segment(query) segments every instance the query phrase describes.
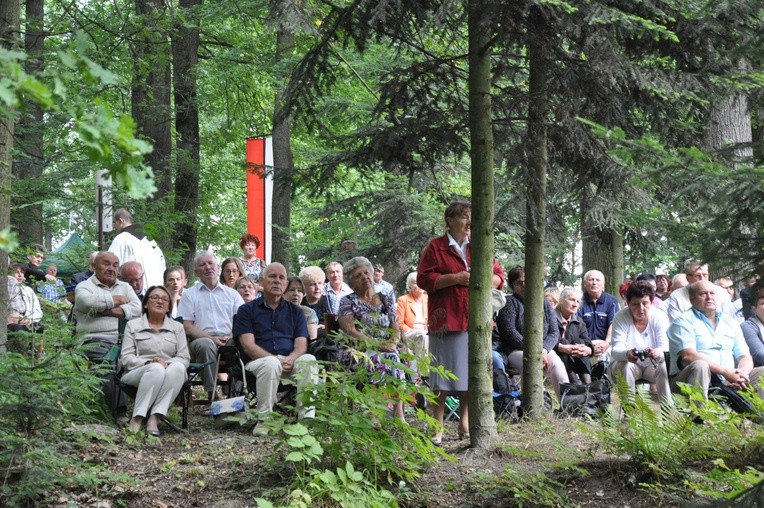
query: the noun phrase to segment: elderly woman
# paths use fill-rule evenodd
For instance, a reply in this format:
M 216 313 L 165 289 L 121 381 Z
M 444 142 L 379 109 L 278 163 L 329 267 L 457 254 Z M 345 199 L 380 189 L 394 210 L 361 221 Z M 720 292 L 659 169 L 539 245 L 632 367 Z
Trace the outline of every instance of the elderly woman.
M 524 267 L 516 266 L 507 273 L 507 283 L 513 292 L 507 299 L 505 306 L 499 311 L 496 321 L 500 341 L 497 350 L 502 356 L 505 367 L 510 366 L 522 375 L 523 367 L 524 333 L 524 301 L 525 279 Z M 544 373 L 549 376 L 558 401 L 560 397 L 560 384 L 569 382 L 567 372 L 563 363 L 555 351 L 559 341 L 559 335 L 556 316 L 550 303 L 544 299 L 543 339 L 542 356 Z
M 245 275 L 244 269 L 241 261 L 237 258 L 232 258 L 230 257 L 223 260 L 221 264 L 221 270 L 219 278 L 221 283 L 229 288 L 233 288 L 236 280 Z
M 239 259 L 243 267 L 243 271 L 241 275 L 246 275 L 251 277 L 255 282 L 258 294 L 263 290 L 260 284 L 263 271 L 266 265 L 265 261 L 257 256 L 256 252 L 260 245 L 260 239 L 255 235 L 247 233 L 240 237 L 239 245 L 243 252 L 243 254 Z
M 341 298 L 339 309 L 338 321 L 342 331 L 352 337 L 369 341 L 369 348 L 372 343 L 374 348 L 367 351 L 375 371 L 381 375 L 404 379 L 403 370 L 383 362 L 383 358 L 400 365 L 400 359 L 397 347 L 399 333 L 395 303 L 391 294 L 374 292 L 373 266 L 366 257 L 354 257 L 344 265 L 344 278 L 354 292 Z M 402 401 L 397 401 L 394 406 L 394 416 L 405 422 Z
M 443 236 L 432 239 L 423 252 L 417 271 L 417 285 L 428 293 L 428 308 L 430 352 L 434 357 L 434 364 L 455 373 L 456 379 L 446 379 L 433 372 L 430 377 L 431 388 L 438 393 L 438 400 L 433 410 L 439 427 L 432 439 L 435 444 L 441 444 L 445 402 L 449 393 L 458 393 L 460 398 L 460 418 L 458 436 L 462 438 L 469 438 L 468 401 L 468 345 L 467 322 L 469 296 L 468 287 L 470 278 L 471 254 L 469 237 L 471 224 L 471 204 L 467 201 L 456 201 L 447 207 L 444 214 L 446 231 Z M 504 281 L 502 268 L 494 259 L 492 287 L 501 289 Z
M 324 271 L 319 266 L 306 266 L 299 273 L 299 278 L 302 280 L 305 291 L 305 296 L 301 304 L 314 310 L 318 319 L 318 337 L 323 337 L 326 331 L 324 322 L 326 314 L 331 312 L 331 308 L 328 295 L 325 295 L 323 291 L 326 279 Z
M 633 393 L 636 387 L 636 380 L 643 379 L 655 384 L 657 392 L 663 402 L 671 402 L 668 373 L 664 358 L 664 352 L 668 347 L 667 331 L 669 326 L 669 319 L 665 312 L 653 308 L 654 289 L 648 280 L 634 282 L 626 292 L 626 306 L 615 315 L 612 326 L 612 348 L 609 374 L 612 380 L 621 375 Z
M 173 302 L 169 292 L 164 286 L 151 286 L 142 300 L 143 316 L 129 321 L 125 329 L 120 361 L 126 371 L 122 377 L 122 382 L 138 388 L 132 418 L 129 424 L 129 430 L 134 433 L 139 431 L 147 414 L 146 432 L 159 437 L 158 420 L 167 413 L 170 405 L 180 392 L 186 379 L 186 372 L 190 359 L 185 331 L 182 324 L 170 318 L 173 306 Z
M 302 304 L 305 295 L 305 291 L 302 279 L 296 276 L 288 277 L 287 289 L 284 292 L 284 299 L 298 306 L 302 309 L 306 319 L 309 336 L 309 342 L 317 339 L 318 319 L 316 312 L 311 308 Z
M 656 296 L 660 297 L 664 301 L 668 299 L 670 295 L 671 291 L 671 282 L 668 276 L 664 274 L 658 274 L 656 277 Z
M 256 284 L 252 278 L 248 276 L 243 276 L 236 280 L 233 287 L 242 297 L 245 303 L 252 301 L 257 297 Z
M 171 317 L 175 318 L 177 314 L 177 307 L 187 282 L 185 270 L 182 266 L 175 265 L 166 269 L 163 275 L 164 285 L 170 294 L 173 303 Z
M 397 299 L 397 313 L 399 321 L 399 325 L 404 341 L 408 347 L 416 356 L 428 355 L 429 347 L 429 340 L 427 327 L 428 323 L 428 296 L 416 283 L 417 273 L 412 271 L 407 277 L 406 282 L 407 293 Z M 414 371 L 419 372 L 414 360 L 411 366 Z
M 593 354 L 594 350 L 592 343 L 588 336 L 588 331 L 585 324 L 577 313 L 583 293 L 579 289 L 572 287 L 566 287 L 561 291 L 559 302 L 555 311 L 560 339 L 555 350 L 565 366 L 570 382 L 576 382 L 591 383 L 592 364 L 590 358 Z

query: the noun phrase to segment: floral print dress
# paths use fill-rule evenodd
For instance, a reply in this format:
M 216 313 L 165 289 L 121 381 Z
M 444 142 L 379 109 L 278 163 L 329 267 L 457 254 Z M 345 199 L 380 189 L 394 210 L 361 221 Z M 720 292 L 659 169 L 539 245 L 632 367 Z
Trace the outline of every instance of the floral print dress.
M 247 261 L 242 258 L 239 258 L 243 266 L 246 275 L 250 277 L 259 284 L 261 281 L 263 271 L 266 265 L 263 259 L 255 257 L 254 259 Z
M 347 316 L 352 316 L 360 332 L 380 342 L 389 341 L 393 336 L 393 328 L 397 322 L 396 305 L 391 294 L 378 293 L 383 304 L 377 306 L 373 306 L 362 301 L 354 292 L 353 293 L 342 298 L 339 308 L 338 317 Z M 400 357 L 398 351 L 388 352 L 369 350 L 366 353 L 371 360 L 373 370 L 380 375 L 380 379 L 375 379 L 375 382 L 381 381 L 384 376 L 390 376 L 400 379 L 405 379 L 404 370 L 382 362 L 383 358 L 400 365 Z

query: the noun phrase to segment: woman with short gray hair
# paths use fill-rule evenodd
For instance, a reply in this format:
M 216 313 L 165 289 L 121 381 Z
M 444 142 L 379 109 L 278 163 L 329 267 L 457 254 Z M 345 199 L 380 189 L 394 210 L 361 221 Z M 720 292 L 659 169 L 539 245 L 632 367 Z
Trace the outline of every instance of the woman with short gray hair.
M 391 293 L 378 293 L 374 292 L 373 266 L 366 257 L 351 258 L 344 266 L 345 279 L 353 292 L 343 297 L 340 303 L 338 319 L 342 331 L 351 337 L 368 341 L 370 349 L 366 351 L 374 371 L 373 382 L 379 382 L 392 377 L 402 380 L 405 378 L 404 371 L 399 367 L 401 363 L 398 351 L 399 332 L 395 302 Z M 402 400 L 397 400 L 394 406 L 394 416 L 405 423 L 405 419 Z

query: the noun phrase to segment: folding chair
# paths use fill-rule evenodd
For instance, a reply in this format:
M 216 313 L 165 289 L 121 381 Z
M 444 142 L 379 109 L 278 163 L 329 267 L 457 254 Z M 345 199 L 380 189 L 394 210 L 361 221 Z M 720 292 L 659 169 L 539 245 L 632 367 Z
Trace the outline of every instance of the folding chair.
M 450 395 L 446 397 L 444 411 L 445 411 L 444 422 L 455 421 L 460 421 L 459 410 L 460 404 L 460 400 L 458 396 L 452 396 Z

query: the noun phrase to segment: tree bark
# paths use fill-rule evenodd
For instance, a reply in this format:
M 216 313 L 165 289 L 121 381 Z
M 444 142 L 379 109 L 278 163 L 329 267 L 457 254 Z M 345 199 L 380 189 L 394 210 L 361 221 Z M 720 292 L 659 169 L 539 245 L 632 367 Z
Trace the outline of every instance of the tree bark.
M 583 274 L 590 270 L 597 270 L 603 273 L 605 280 L 605 291 L 613 295 L 618 295 L 618 288 L 623 281 L 624 271 L 623 237 L 621 233 L 610 228 L 598 225 L 595 217 L 596 203 L 599 199 L 604 199 L 593 186 L 587 186 L 581 192 L 581 222 L 582 256 L 581 260 L 583 268 Z
M 144 29 L 136 35 L 139 39 L 135 45 L 135 67 L 132 86 L 132 115 L 136 122 L 138 132 L 153 144 L 154 149 L 146 158 L 146 163 L 152 167 L 157 189 L 153 202 L 164 202 L 169 195 L 172 185 L 171 157 L 172 153 L 171 125 L 172 121 L 170 97 L 171 89 L 171 65 L 168 47 L 169 41 L 168 32 L 165 26 L 165 2 L 161 0 L 135 0 L 136 12 Z
M 491 94 L 491 34 L 484 20 L 483 13 L 488 12 L 482 0 L 469 0 L 468 5 L 469 58 L 469 115 L 472 188 L 472 209 L 471 250 L 472 262 L 470 274 L 468 326 L 469 330 L 469 406 L 471 446 L 485 450 L 492 449 L 497 439 L 492 398 L 492 376 L 491 344 L 492 320 L 491 295 L 493 272 L 494 246 L 493 226 L 494 216 L 494 201 L 493 144 Z
M 14 120 L 11 115 L 1 114 L 0 119 L 0 232 L 10 227 L 10 201 L 11 187 L 12 157 L 14 138 Z M 0 44 L 7 49 L 16 49 L 19 45 L 20 15 L 20 6 L 18 0 L 2 0 L 0 4 Z M 7 342 L 7 312 L 8 292 L 7 285 L 4 280 L 0 286 L 0 354 L 5 353 Z M 8 270 L 8 252 L 0 249 L 0 274 L 6 274 Z
M 272 238 L 271 261 L 281 262 L 289 273 L 291 262 L 290 252 L 291 200 L 293 189 L 293 160 L 291 148 L 291 114 L 284 114 L 284 89 L 280 88 L 277 94 L 274 111 L 273 132 L 274 178 L 273 202 L 278 204 L 272 208 L 273 233 Z M 284 18 L 287 13 L 283 12 L 276 12 L 274 16 L 278 23 L 275 58 L 277 63 L 290 54 L 294 47 L 294 34 Z M 288 81 L 286 74 L 283 80 L 285 85 Z
M 196 214 L 199 206 L 199 181 L 200 159 L 199 121 L 197 93 L 196 66 L 198 62 L 199 32 L 197 8 L 201 5 L 202 0 L 180 0 L 179 9 L 183 11 L 183 19 L 177 20 L 172 47 L 175 112 L 175 127 L 177 135 L 177 173 L 175 183 L 175 191 L 174 210 L 180 219 L 173 232 L 173 248 L 184 251 L 182 263 L 188 273 L 193 273 L 192 265 L 197 246 Z
M 20 244 L 42 243 L 44 239 L 42 194 L 45 190 L 34 184 L 43 173 L 45 164 L 44 157 L 44 125 L 42 108 L 36 101 L 27 101 L 25 107 L 26 111 L 17 123 L 15 134 L 15 149 L 16 155 L 13 165 L 13 176 L 22 185 L 14 185 L 13 204 L 15 209 L 11 213 L 11 222 L 18 232 Z M 25 21 L 24 44 L 28 57 L 24 64 L 26 74 L 37 76 L 43 68 L 44 60 L 44 0 L 27 0 L 25 7 Z
M 718 151 L 732 146 L 732 167 L 751 164 L 753 156 L 752 141 L 753 137 L 751 117 L 749 111 L 749 98 L 740 91 L 734 91 L 726 100 L 712 101 L 709 117 L 709 125 L 705 141 L 706 147 L 711 150 Z M 750 67 L 745 61 L 741 61 L 738 66 L 742 72 L 750 72 Z
M 523 332 L 523 352 L 522 401 L 525 418 L 539 418 L 543 413 L 543 366 L 542 362 L 544 306 L 544 245 L 546 230 L 547 118 L 548 112 L 547 89 L 548 58 L 545 34 L 545 23 L 540 13 L 535 12 L 531 15 L 529 27 L 529 83 L 528 142 L 527 148 L 528 158 L 526 181 L 528 198 L 526 204 L 524 325 Z

